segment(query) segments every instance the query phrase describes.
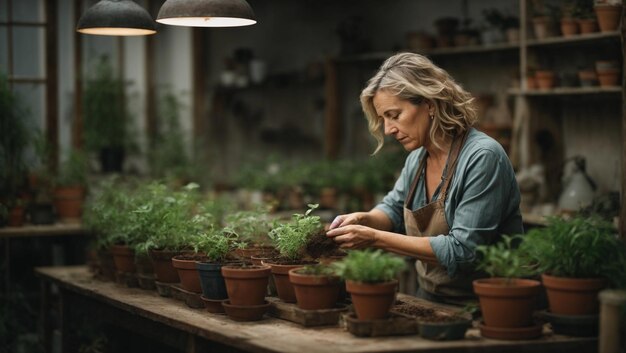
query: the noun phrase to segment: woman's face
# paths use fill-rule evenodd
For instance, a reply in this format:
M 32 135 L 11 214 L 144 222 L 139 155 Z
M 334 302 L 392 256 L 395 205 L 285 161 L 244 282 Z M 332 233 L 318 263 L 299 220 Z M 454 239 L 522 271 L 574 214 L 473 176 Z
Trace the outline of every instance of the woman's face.
M 383 120 L 384 126 L 384 134 L 392 136 L 402 144 L 406 151 L 411 151 L 426 145 L 430 142 L 429 133 L 431 122 L 429 111 L 429 104 L 425 101 L 416 105 L 407 100 L 400 98 L 383 90 L 377 92 L 373 98 L 373 104 L 378 117 Z

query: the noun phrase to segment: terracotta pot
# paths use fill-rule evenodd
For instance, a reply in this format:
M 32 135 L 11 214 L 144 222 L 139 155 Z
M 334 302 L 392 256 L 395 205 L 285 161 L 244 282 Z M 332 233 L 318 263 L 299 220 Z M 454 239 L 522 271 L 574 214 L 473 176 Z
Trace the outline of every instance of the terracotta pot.
M 561 26 L 561 33 L 562 33 L 564 37 L 569 37 L 574 36 L 579 34 L 579 24 L 577 20 L 573 18 L 561 18 L 560 24 Z
M 84 186 L 70 186 L 66 187 L 57 187 L 54 192 L 54 203 L 59 219 L 66 221 L 79 221 L 82 213 L 82 207 L 84 198 L 85 190 Z
M 398 284 L 397 280 L 381 283 L 363 283 L 346 280 L 346 290 L 350 293 L 356 314 L 359 320 L 370 320 L 383 319 L 387 317 L 391 308 L 395 302 L 396 295 Z
M 202 262 L 197 262 L 196 267 L 199 275 L 201 288 L 205 298 L 209 300 L 223 300 L 228 298 L 225 282 L 221 272 L 222 264 L 218 263 Z
M 135 251 L 126 245 L 111 245 L 111 251 L 115 265 L 117 271 L 127 273 L 136 273 L 135 258 Z
M 579 19 L 578 21 L 580 29 L 581 34 L 588 34 L 593 33 L 598 31 L 598 24 L 596 19 Z
M 21 206 L 13 206 L 15 207 L 11 208 L 9 212 L 7 225 L 13 227 L 20 227 L 24 225 L 25 212 L 24 208 Z
M 558 315 L 576 315 L 580 316 L 587 315 L 597 315 L 599 311 L 599 306 L 598 295 L 599 291 L 606 287 L 607 283 L 606 279 L 600 278 L 587 278 L 583 279 L 575 278 L 556 277 L 543 274 L 542 279 L 543 284 L 546 289 L 550 311 L 551 312 Z
M 534 34 L 536 39 L 544 39 L 550 37 L 552 37 L 556 35 L 554 27 L 554 23 L 547 17 L 537 17 L 532 19 L 533 25 Z
M 261 320 L 270 307 L 270 303 L 265 300 L 263 304 L 257 305 L 238 305 L 232 304 L 229 300 L 221 301 L 225 311 L 229 318 L 236 321 L 256 321 Z
M 228 297 L 233 305 L 251 306 L 252 305 L 261 305 L 265 303 L 265 297 L 267 290 L 268 280 L 271 270 L 269 266 L 249 266 L 245 267 L 229 265 L 221 267 L 221 271 L 225 281 Z
M 508 282 L 503 278 L 486 278 L 473 281 L 474 292 L 478 295 L 484 322 L 486 326 L 501 328 L 514 328 L 531 326 L 533 322 L 532 317 L 535 306 L 536 298 L 541 288 L 540 281 L 521 279 L 512 279 Z
M 599 26 L 601 32 L 609 32 L 616 31 L 620 23 L 622 6 L 620 5 L 598 5 L 594 7 L 594 8 Z
M 578 72 L 578 75 L 581 87 L 590 87 L 597 86 L 598 84 L 598 77 L 595 71 L 593 70 L 582 70 Z
M 305 275 L 298 273 L 298 269 L 293 269 L 289 271 L 289 279 L 294 288 L 298 307 L 305 310 L 310 310 L 329 309 L 334 308 L 338 301 L 340 286 L 339 288 L 340 280 L 338 276 Z
M 99 265 L 99 275 L 105 280 L 111 281 L 115 281 L 115 277 L 116 269 L 112 253 L 111 253 L 110 249 L 100 249 L 97 253 Z
M 338 201 L 338 193 L 337 189 L 330 187 L 325 187 L 321 189 L 319 198 L 320 208 L 325 209 L 336 209 Z
M 207 312 L 214 313 L 224 313 L 224 307 L 221 303 L 225 300 L 224 299 L 218 300 L 213 299 L 209 299 L 204 296 L 200 296 L 204 304 L 207 311 Z
M 172 264 L 172 258 L 177 255 L 182 253 L 178 251 L 174 252 L 175 251 L 159 250 L 152 249 L 149 251 L 149 255 L 152 261 L 157 281 L 163 283 L 176 283 L 180 281 L 178 273 Z
M 200 281 L 200 276 L 197 269 L 197 262 L 202 258 L 201 256 L 177 255 L 172 258 L 172 265 L 177 271 L 180 279 L 181 287 L 186 290 L 191 292 L 198 293 L 202 292 L 202 289 Z
M 533 90 L 537 89 L 537 82 L 535 77 L 533 76 L 528 76 L 526 79 L 526 86 L 527 90 Z
M 537 83 L 539 89 L 544 90 L 548 90 L 554 87 L 556 83 L 556 76 L 554 72 L 553 71 L 545 70 L 537 70 L 535 76 Z
M 283 301 L 287 303 L 296 303 L 296 297 L 294 288 L 289 279 L 289 270 L 300 268 L 307 264 L 297 264 L 285 265 L 281 264 L 267 263 L 271 268 L 272 277 L 273 277 L 277 292 L 279 298 Z
M 610 87 L 619 86 L 620 80 L 620 69 L 604 69 L 597 72 L 597 76 L 601 87 Z

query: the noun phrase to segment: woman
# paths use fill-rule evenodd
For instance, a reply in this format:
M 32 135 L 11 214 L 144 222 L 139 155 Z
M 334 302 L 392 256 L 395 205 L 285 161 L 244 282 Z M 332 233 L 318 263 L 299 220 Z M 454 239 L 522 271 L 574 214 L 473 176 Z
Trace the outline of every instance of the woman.
M 518 234 L 523 232 L 521 216 L 519 208 L 520 195 L 514 172 L 507 155 L 495 140 L 472 128 L 477 119 L 472 96 L 453 80 L 446 71 L 436 66 L 424 56 L 411 53 L 400 53 L 386 60 L 361 94 L 361 103 L 369 124 L 369 130 L 379 143 L 374 154 L 383 146 L 383 134 L 394 137 L 409 153 L 401 174 L 392 191 L 371 211 L 340 215 L 333 221 L 327 235 L 347 249 L 374 247 L 417 258 L 416 267 L 419 285 L 418 296 L 434 301 L 459 302 L 473 297 L 471 281 L 481 276 L 473 267 L 476 246 L 494 242 L 502 234 Z

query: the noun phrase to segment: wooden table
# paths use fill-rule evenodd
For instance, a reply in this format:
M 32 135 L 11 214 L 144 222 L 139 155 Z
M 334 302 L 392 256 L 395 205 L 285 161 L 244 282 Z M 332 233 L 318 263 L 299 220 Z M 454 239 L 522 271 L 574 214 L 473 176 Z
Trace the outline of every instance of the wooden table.
M 67 267 L 45 267 L 36 269 L 36 273 L 47 283 L 53 283 L 59 286 L 61 295 L 63 352 L 70 352 L 72 332 L 67 332 L 68 322 L 72 316 L 71 311 L 88 304 L 90 309 L 81 313 L 108 319 L 132 332 L 137 332 L 188 352 L 219 352 L 226 351 L 322 353 L 335 352 L 536 352 L 597 352 L 597 338 L 577 338 L 553 335 L 546 326 L 543 338 L 526 341 L 501 341 L 481 338 L 477 328 L 470 329 L 465 340 L 440 342 L 426 340 L 416 335 L 395 337 L 359 338 L 338 327 L 305 328 L 293 323 L 273 318 L 268 318 L 258 322 L 237 323 L 222 315 L 211 314 L 203 310 L 189 308 L 183 303 L 170 298 L 160 297 L 156 292 L 127 287 L 94 279 L 85 266 Z M 42 293 L 43 304 L 48 291 L 44 289 Z M 44 305 L 42 313 L 46 314 Z

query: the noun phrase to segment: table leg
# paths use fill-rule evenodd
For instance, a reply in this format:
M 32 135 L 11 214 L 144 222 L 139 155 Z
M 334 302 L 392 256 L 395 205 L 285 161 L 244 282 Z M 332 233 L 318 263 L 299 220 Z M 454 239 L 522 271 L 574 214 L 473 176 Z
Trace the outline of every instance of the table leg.
M 52 327 L 50 317 L 50 283 L 44 280 L 40 280 L 40 300 L 41 298 L 40 307 L 40 331 L 45 353 L 52 353 Z

